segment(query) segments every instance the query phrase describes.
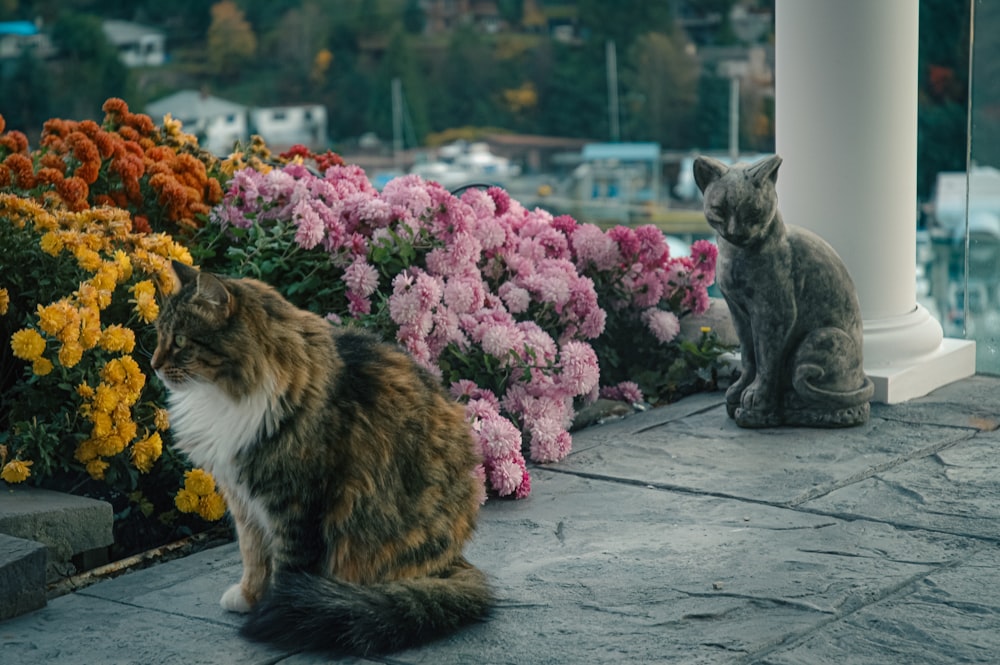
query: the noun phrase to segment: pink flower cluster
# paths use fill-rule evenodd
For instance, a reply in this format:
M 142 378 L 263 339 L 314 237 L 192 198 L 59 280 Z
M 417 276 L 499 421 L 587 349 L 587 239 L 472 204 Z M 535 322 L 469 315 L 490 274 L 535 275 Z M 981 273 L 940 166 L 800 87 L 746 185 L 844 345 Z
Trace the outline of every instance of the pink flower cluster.
M 602 334 L 609 313 L 638 312 L 655 337 L 666 344 L 678 334 L 678 315 L 707 308 L 706 288 L 714 278 L 715 246 L 696 242 L 689 257 L 670 258 L 664 235 L 654 227 L 601 229 L 538 209 L 527 210 L 500 188 L 469 189 L 458 198 L 437 184 L 411 174 L 392 180 L 378 193 L 358 167 L 333 165 L 320 177 L 299 164 L 263 173 L 248 169 L 235 173 L 222 203 L 212 211 L 218 224 L 247 228 L 255 224 L 287 224 L 294 230 L 294 242 L 305 251 L 326 251 L 344 276 L 346 303 L 327 317 L 336 323 L 349 316 L 390 331 L 421 365 L 450 383 L 452 395 L 463 402 L 483 461 L 480 472 L 488 488 L 501 496 L 526 497 L 531 483 L 523 452 L 526 447 L 533 462 L 556 462 L 570 453 L 574 400 L 596 398 L 600 376 L 598 358 L 589 342 Z M 620 384 L 617 395 L 632 401 L 642 401 L 638 386 Z

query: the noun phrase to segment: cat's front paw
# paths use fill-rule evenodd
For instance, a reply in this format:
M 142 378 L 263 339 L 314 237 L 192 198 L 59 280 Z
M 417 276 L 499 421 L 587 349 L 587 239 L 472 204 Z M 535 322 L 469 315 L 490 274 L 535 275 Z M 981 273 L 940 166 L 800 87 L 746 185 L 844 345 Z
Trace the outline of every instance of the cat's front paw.
M 241 584 L 233 584 L 223 595 L 220 600 L 220 605 L 227 611 L 244 614 L 250 612 L 251 608 L 251 604 L 247 599 L 243 592 Z
M 755 382 L 743 390 L 738 407 L 734 404 L 726 404 L 731 410 L 731 415 L 738 426 L 754 428 L 780 425 L 782 421 L 782 414 L 775 395 L 770 392 L 762 390 L 759 383 Z

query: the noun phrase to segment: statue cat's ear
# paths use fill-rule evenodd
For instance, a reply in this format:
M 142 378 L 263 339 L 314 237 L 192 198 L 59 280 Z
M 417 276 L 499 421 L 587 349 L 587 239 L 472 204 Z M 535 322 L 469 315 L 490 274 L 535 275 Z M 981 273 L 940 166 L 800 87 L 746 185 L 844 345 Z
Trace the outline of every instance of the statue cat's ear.
M 694 176 L 696 183 L 703 194 L 708 186 L 723 176 L 730 169 L 723 162 L 707 156 L 698 156 L 694 161 L 693 168 Z
M 778 167 L 782 164 L 782 158 L 777 154 L 759 161 L 752 165 L 747 171 L 748 174 L 755 182 L 760 183 L 766 179 L 770 179 L 772 183 L 776 183 Z

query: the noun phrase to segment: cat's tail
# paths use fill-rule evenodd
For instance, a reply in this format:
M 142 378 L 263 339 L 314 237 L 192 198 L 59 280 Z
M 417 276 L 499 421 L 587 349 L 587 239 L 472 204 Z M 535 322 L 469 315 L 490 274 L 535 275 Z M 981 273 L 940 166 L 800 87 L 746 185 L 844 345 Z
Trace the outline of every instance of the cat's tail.
M 800 397 L 810 401 L 837 407 L 849 407 L 868 402 L 874 394 L 875 388 L 874 384 L 868 376 L 859 371 L 860 386 L 853 390 L 831 390 L 821 387 L 822 381 L 828 371 L 821 366 L 813 364 L 802 364 L 796 367 L 792 380 L 793 386 Z
M 493 594 L 484 574 L 464 561 L 444 575 L 401 580 L 364 586 L 302 573 L 280 573 L 269 590 L 251 612 L 240 633 L 247 638 L 296 649 L 329 651 L 361 656 L 386 653 L 418 645 L 448 635 L 464 625 L 485 619 L 493 606 Z

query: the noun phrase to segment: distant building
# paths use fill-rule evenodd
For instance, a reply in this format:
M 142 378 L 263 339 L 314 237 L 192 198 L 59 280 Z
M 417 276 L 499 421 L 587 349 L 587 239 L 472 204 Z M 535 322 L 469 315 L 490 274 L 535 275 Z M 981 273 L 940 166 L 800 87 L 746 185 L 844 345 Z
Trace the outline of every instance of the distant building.
M 164 64 L 166 60 L 166 37 L 165 32 L 159 29 L 131 22 L 118 20 L 107 20 L 102 23 L 103 31 L 107 39 L 117 48 L 121 60 L 127 67 L 154 66 L 159 66 Z
M 36 57 L 41 59 L 50 57 L 55 54 L 55 49 L 47 34 L 42 33 L 36 23 L 29 21 L 12 21 L 8 22 L 0 22 L 0 59 L 13 59 L 19 57 L 24 51 L 32 49 Z
M 185 131 L 198 137 L 201 146 L 217 155 L 225 156 L 231 153 L 236 142 L 249 139 L 248 107 L 230 101 L 193 90 L 183 90 L 147 104 L 145 111 L 158 124 L 162 122 L 163 116 L 169 113 L 174 118 L 182 122 Z
M 321 151 L 326 150 L 329 144 L 327 133 L 327 111 L 323 105 L 299 105 L 275 107 L 255 108 L 249 110 L 251 131 L 262 136 L 272 150 L 283 151 L 296 144 L 301 144 L 311 149 Z
M 273 151 L 283 151 L 298 143 L 316 151 L 325 151 L 329 146 L 327 131 L 327 109 L 321 105 L 293 105 L 277 107 L 249 107 L 193 90 L 183 90 L 147 104 L 145 111 L 158 124 L 167 113 L 183 123 L 184 131 L 198 137 L 201 146 L 219 156 L 226 156 L 231 153 L 236 142 L 246 142 L 252 134 L 259 134 Z

